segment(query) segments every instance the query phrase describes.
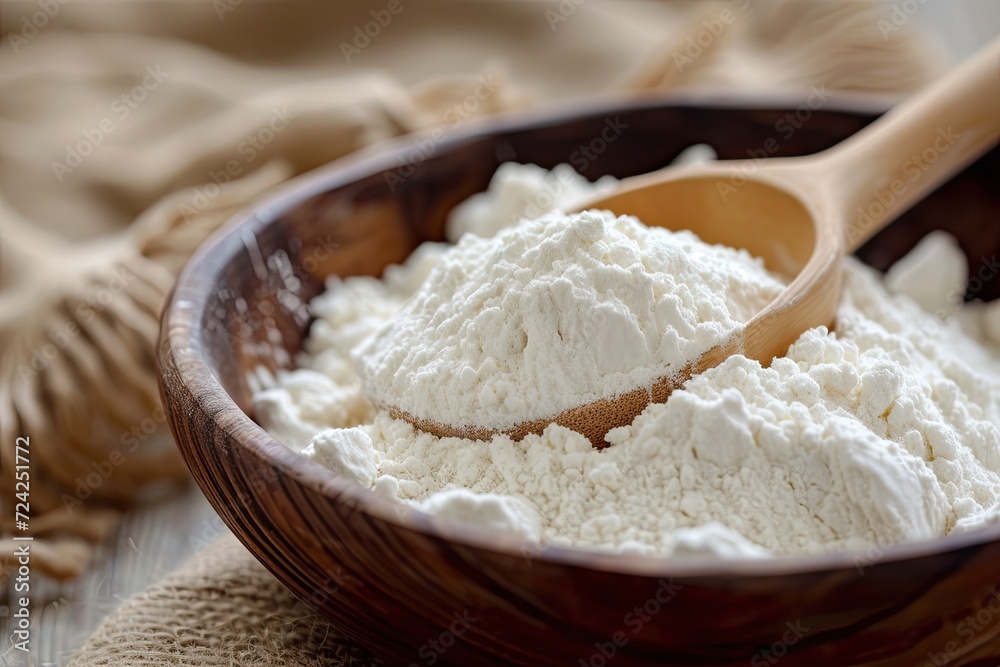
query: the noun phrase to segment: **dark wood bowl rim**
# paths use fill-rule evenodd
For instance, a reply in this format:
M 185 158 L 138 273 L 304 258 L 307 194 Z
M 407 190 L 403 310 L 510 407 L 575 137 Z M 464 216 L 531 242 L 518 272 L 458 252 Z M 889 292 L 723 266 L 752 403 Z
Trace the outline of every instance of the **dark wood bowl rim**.
M 213 415 L 218 429 L 228 435 L 231 442 L 299 483 L 338 502 L 349 500 L 358 510 L 398 527 L 475 548 L 518 556 L 529 554 L 535 559 L 554 564 L 606 572 L 657 577 L 727 577 L 770 576 L 857 568 L 861 553 L 835 552 L 806 556 L 673 562 L 666 558 L 552 546 L 539 547 L 514 536 L 500 535 L 477 526 L 437 520 L 412 508 L 400 513 L 398 503 L 381 497 L 353 482 L 330 474 L 326 468 L 299 455 L 275 440 L 234 402 L 205 361 L 201 328 L 189 323 L 201 323 L 209 296 L 221 280 L 222 268 L 242 249 L 241 234 L 260 232 L 279 213 L 313 195 L 344 186 L 363 176 L 393 169 L 399 164 L 398 155 L 408 150 L 419 134 L 386 140 L 297 177 L 275 189 L 265 200 L 234 215 L 224 227 L 198 249 L 181 273 L 164 312 L 160 367 L 175 369 L 177 379 L 206 415 Z M 794 109 L 806 101 L 802 96 L 765 96 L 724 93 L 673 94 L 594 98 L 586 102 L 526 113 L 505 114 L 474 123 L 440 143 L 441 154 L 480 137 L 568 122 L 601 113 L 608 114 L 659 107 L 701 107 L 725 110 Z M 992 525 L 976 530 L 927 541 L 886 547 L 876 560 L 879 564 L 920 558 L 1000 540 L 1000 525 Z M 868 114 L 883 112 L 894 98 L 878 95 L 845 93 L 823 108 L 833 112 Z

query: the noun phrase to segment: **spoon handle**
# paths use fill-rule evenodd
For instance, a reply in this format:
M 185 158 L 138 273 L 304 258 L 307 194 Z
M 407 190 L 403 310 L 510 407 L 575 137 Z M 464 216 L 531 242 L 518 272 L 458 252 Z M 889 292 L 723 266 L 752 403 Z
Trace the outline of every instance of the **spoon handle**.
M 844 226 L 846 252 L 850 253 L 945 181 L 997 143 L 1000 133 L 1000 41 L 999 37 L 971 58 L 846 141 L 828 151 L 814 164 L 816 177 L 824 180 L 838 201 Z

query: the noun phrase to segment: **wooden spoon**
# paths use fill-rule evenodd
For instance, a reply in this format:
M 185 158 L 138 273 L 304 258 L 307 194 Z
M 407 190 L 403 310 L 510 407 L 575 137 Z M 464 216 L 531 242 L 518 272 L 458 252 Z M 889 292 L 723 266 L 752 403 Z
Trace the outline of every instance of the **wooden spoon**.
M 1000 38 L 970 60 L 844 142 L 821 153 L 805 157 L 718 162 L 664 170 L 624 180 L 616 192 L 584 207 L 637 216 L 645 224 L 695 232 L 703 241 L 745 249 L 764 260 L 769 269 L 794 278 L 782 294 L 728 340 L 703 354 L 682 372 L 614 398 L 605 399 L 502 431 L 517 441 L 555 422 L 582 433 L 600 447 L 608 430 L 630 423 L 651 402 L 662 402 L 692 375 L 714 367 L 736 352 L 768 365 L 806 330 L 821 325 L 832 326 L 840 300 L 844 255 L 853 251 L 954 174 L 995 145 L 1000 135 Z M 391 414 L 435 435 L 489 440 L 495 431 L 465 426 L 453 426 L 415 417 L 392 406 L 385 406 Z M 764 152 L 776 152 L 783 138 L 777 137 L 763 145 Z

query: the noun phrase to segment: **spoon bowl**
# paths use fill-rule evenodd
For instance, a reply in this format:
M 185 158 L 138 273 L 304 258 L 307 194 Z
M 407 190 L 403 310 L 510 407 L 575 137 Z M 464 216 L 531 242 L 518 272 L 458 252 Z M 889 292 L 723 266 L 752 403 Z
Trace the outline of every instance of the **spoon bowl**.
M 604 437 L 610 429 L 629 424 L 651 403 L 661 402 L 693 375 L 716 366 L 735 353 L 768 365 L 808 329 L 834 325 L 841 289 L 844 257 L 998 142 L 1000 128 L 1000 38 L 965 63 L 848 140 L 821 153 L 807 157 L 730 161 L 667 169 L 624 180 L 618 190 L 582 207 L 635 216 L 647 224 L 694 232 L 702 241 L 745 249 L 763 260 L 769 269 L 791 280 L 783 293 L 726 340 L 693 359 L 682 371 L 615 397 L 602 399 L 546 418 L 524 422 L 501 432 L 517 441 L 555 422 L 584 434 L 598 448 L 606 445 Z M 389 413 L 435 435 L 489 440 L 496 430 L 444 424 L 409 414 L 392 405 L 381 404 Z
M 338 648 L 337 634 L 350 637 L 392 665 L 424 664 L 419 654 L 466 610 L 477 619 L 434 665 L 559 667 L 600 660 L 594 644 L 628 633 L 608 667 L 746 667 L 759 651 L 779 640 L 792 621 L 811 629 L 805 640 L 788 646 L 777 667 L 908 667 L 929 664 L 931 655 L 953 667 L 994 667 L 1000 659 L 1000 615 L 974 620 L 995 602 L 1000 545 L 1000 524 L 912 545 L 876 545 L 866 551 L 761 559 L 678 559 L 540 545 L 478 525 L 433 517 L 391 500 L 290 450 L 255 423 L 252 397 L 260 377 L 291 369 L 311 330 L 306 303 L 327 289 L 331 276 L 381 275 L 387 265 L 401 262 L 423 241 L 443 241 L 446 216 L 456 203 L 484 190 L 500 163 L 512 160 L 553 168 L 605 126 L 606 118 L 618 118 L 630 128 L 583 173 L 592 180 L 608 174 L 621 179 L 666 165 L 691 143 L 709 143 L 721 156 L 738 157 L 774 135 L 774 122 L 804 103 L 800 98 L 688 95 L 615 100 L 489 120 L 451 135 L 402 184 L 391 178 L 421 140 L 410 136 L 298 177 L 246 210 L 200 249 L 182 273 L 164 314 L 159 358 L 165 413 L 193 477 L 228 527 L 270 571 L 333 626 L 329 646 Z M 974 272 L 999 251 L 1000 149 L 994 149 L 861 248 L 857 257 L 876 269 L 886 269 L 932 230 L 943 229 L 957 237 Z M 780 147 L 779 155 L 814 154 L 865 127 L 886 108 L 882 97 L 838 95 Z M 622 625 L 625 612 L 654 601 L 665 580 L 684 587 L 641 627 Z M 976 295 L 986 301 L 1000 300 L 1000 280 L 985 281 Z M 957 632 L 973 619 L 979 631 L 969 642 Z

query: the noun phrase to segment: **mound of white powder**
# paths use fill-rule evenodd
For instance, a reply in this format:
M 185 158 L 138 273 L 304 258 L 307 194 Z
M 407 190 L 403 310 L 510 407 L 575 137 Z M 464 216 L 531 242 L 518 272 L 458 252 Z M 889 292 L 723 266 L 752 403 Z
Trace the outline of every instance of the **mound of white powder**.
M 552 210 L 572 210 L 587 200 L 616 188 L 617 179 L 605 176 L 593 184 L 581 176 L 569 164 L 560 164 L 550 171 L 534 165 L 505 163 L 497 169 L 486 192 L 476 194 L 455 207 L 446 223 L 446 238 L 452 243 L 457 243 L 466 232 L 485 238 L 492 237 L 502 230 L 513 226 L 523 219 L 535 219 Z
M 378 493 L 418 506 L 443 520 L 468 522 L 547 543 L 685 557 L 762 557 L 848 549 L 862 551 L 974 529 L 1000 519 L 1000 340 L 991 338 L 998 306 L 958 305 L 948 292 L 930 292 L 900 278 L 923 266 L 922 280 L 954 282 L 964 259 L 953 244 L 935 236 L 895 270 L 898 292 L 909 290 L 926 305 L 961 311 L 943 324 L 906 296 L 891 296 L 875 273 L 850 258 L 836 334 L 821 328 L 808 331 L 768 369 L 739 355 L 689 381 L 663 405 L 652 405 L 630 425 L 610 432 L 608 449 L 595 450 L 583 436 L 555 425 L 518 443 L 500 435 L 488 443 L 430 436 L 371 407 L 352 368 L 352 350 L 383 325 L 451 253 L 428 245 L 380 281 L 369 278 L 336 279 L 311 306 L 317 318 L 300 369 L 280 374 L 275 386 L 256 394 L 255 405 L 259 419 L 280 441 Z
M 607 212 L 591 211 L 570 215 L 555 212 L 504 230 L 489 240 L 468 233 L 441 260 L 411 301 L 356 351 L 366 394 L 377 404 L 396 407 L 417 418 L 457 426 L 504 429 L 637 389 L 651 387 L 657 379 L 679 373 L 689 362 L 726 339 L 782 292 L 784 285 L 765 271 L 761 262 L 744 251 L 702 243 L 694 234 L 647 227 L 632 217 L 617 217 Z

